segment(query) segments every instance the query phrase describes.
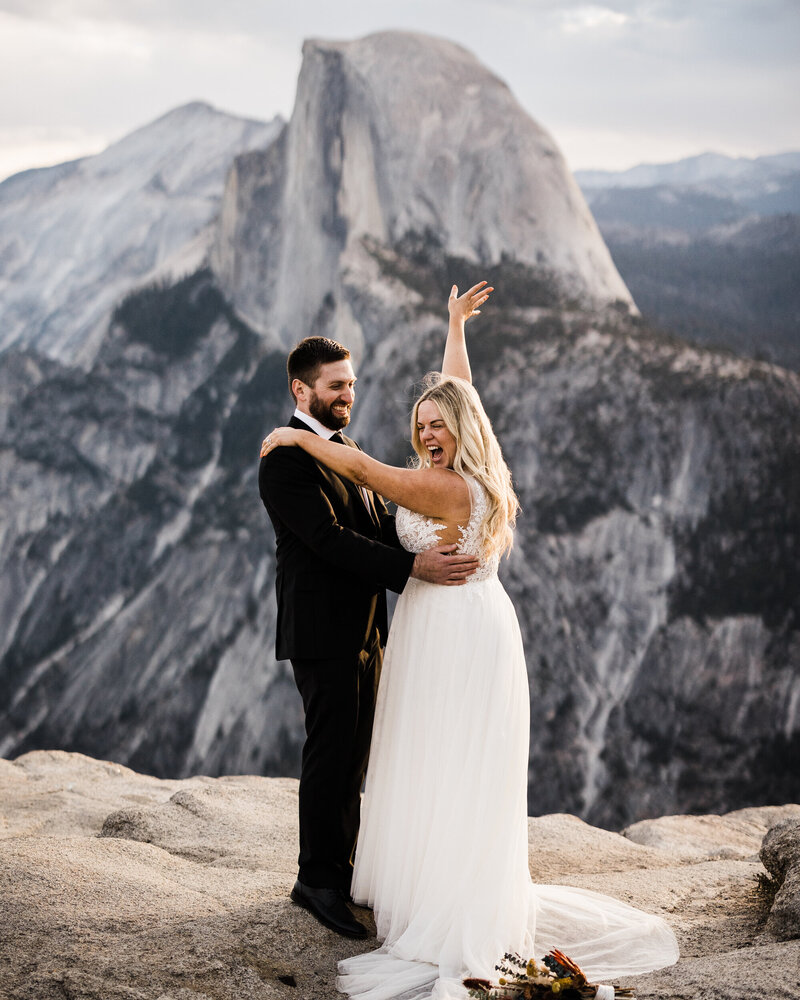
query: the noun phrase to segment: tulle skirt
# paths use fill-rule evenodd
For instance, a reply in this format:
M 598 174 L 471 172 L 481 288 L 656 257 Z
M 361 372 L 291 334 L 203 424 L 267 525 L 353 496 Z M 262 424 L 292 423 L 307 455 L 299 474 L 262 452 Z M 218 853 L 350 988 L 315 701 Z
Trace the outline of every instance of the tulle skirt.
M 520 632 L 514 608 L 496 576 L 461 587 L 441 587 L 410 579 L 398 602 L 388 642 L 379 692 L 352 887 L 353 899 L 373 906 L 381 949 L 340 962 L 337 988 L 358 1000 L 448 1000 L 467 996 L 460 982 L 466 976 L 496 978 L 495 965 L 508 951 L 539 959 L 555 946 L 573 958 L 593 981 L 653 970 L 673 963 L 679 957 L 674 936 L 664 921 L 604 895 L 568 887 L 532 884 L 528 868 L 527 805 L 529 729 L 529 689 Z

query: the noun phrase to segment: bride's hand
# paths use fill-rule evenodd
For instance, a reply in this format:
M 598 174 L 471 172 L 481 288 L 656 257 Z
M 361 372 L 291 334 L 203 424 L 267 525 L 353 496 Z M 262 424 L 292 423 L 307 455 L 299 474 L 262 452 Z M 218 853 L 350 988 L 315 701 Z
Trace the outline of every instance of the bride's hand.
M 289 427 L 279 427 L 272 430 L 263 440 L 260 453 L 260 457 L 264 457 L 276 447 L 285 446 L 295 446 L 297 443 L 297 433 L 296 429 Z
M 480 306 L 485 303 L 494 289 L 485 281 L 481 281 L 459 297 L 457 285 L 452 286 L 448 304 L 450 316 L 464 322 L 472 316 L 480 314 Z

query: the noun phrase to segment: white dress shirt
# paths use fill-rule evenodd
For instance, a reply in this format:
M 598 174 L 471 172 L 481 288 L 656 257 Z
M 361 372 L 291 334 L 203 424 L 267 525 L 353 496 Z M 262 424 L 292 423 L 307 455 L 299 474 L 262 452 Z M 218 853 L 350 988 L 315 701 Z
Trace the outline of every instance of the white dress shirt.
M 303 422 L 322 438 L 329 440 L 337 431 L 331 429 L 322 424 L 321 422 L 311 415 L 301 411 L 298 407 L 295 409 L 294 416 Z

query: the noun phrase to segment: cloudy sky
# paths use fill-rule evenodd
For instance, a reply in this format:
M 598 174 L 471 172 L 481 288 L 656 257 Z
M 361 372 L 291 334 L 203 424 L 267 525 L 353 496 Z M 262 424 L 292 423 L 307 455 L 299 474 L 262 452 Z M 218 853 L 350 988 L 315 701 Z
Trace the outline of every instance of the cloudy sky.
M 0 178 L 26 167 L 54 163 L 99 150 L 127 132 L 190 100 L 201 99 L 234 113 L 264 119 L 290 115 L 304 37 L 354 38 L 379 29 L 398 28 L 442 35 L 463 44 L 506 81 L 529 112 L 555 136 L 573 169 L 594 167 L 621 168 L 644 162 L 663 162 L 710 150 L 746 156 L 800 149 L 800 0 L 480 0 L 138 0 L 0 0 Z

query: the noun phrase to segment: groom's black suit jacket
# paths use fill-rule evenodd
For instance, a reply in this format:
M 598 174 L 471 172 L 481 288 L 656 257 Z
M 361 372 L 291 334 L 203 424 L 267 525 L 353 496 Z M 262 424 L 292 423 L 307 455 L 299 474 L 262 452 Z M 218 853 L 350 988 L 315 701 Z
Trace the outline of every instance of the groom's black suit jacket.
M 415 556 L 400 547 L 392 518 L 381 498 L 371 493 L 368 507 L 358 487 L 339 476 L 298 447 L 278 447 L 260 460 L 259 491 L 276 532 L 276 585 L 278 609 L 276 655 L 278 659 L 320 659 L 360 652 L 372 627 L 377 626 L 383 643 L 387 634 L 386 588 L 399 592 L 405 587 Z M 289 425 L 314 434 L 305 423 L 293 416 Z M 345 446 L 358 447 L 352 440 L 345 438 Z

